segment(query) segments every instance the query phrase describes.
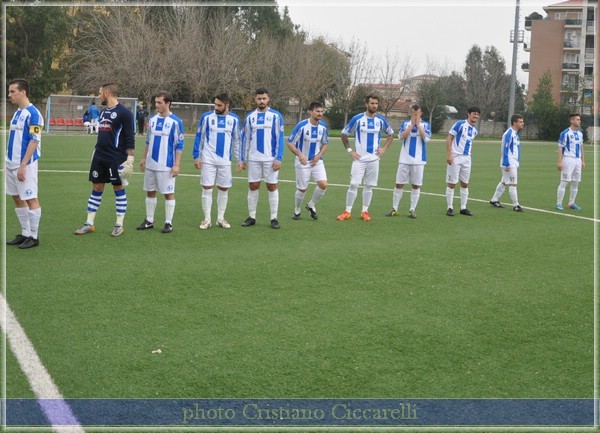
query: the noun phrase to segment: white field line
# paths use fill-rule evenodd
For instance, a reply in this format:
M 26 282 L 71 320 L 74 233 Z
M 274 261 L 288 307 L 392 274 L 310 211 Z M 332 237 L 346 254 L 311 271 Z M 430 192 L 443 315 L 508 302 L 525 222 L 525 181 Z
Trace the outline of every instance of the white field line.
M 0 294 L 0 310 L 5 318 L 0 323 L 13 353 L 27 378 L 42 410 L 51 425 L 54 432 L 61 433 L 85 433 L 70 408 L 66 403 L 38 356 L 33 346 L 1 293 Z
M 525 209 L 537 212 L 584 220 L 594 222 L 600 222 L 600 219 L 585 217 L 573 214 L 536 208 L 524 206 L 521 206 Z M 39 172 L 58 173 L 82 173 L 86 174 L 90 171 L 64 170 L 39 170 Z M 421 194 L 445 198 L 445 194 L 423 192 L 422 190 Z M 489 200 L 479 199 L 469 197 L 469 200 L 488 204 Z M 200 174 L 180 174 L 177 176 L 186 177 L 195 177 L 200 178 Z M 373 189 L 382 191 L 393 192 L 393 189 L 389 188 L 374 187 Z M 341 187 L 347 188 L 348 184 L 336 184 L 328 183 L 328 186 Z M 295 183 L 295 180 L 287 180 L 279 179 L 279 182 L 286 183 Z M 233 176 L 232 179 L 241 180 L 247 180 L 247 177 L 241 177 Z M 142 173 L 134 173 L 134 175 L 142 175 Z

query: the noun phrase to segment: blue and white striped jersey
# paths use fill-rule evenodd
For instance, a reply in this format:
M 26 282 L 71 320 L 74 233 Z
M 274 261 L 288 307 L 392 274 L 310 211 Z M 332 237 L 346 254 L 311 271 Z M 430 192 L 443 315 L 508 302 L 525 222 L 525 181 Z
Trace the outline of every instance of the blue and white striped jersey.
M 581 148 L 583 145 L 583 133 L 579 130 L 575 131 L 570 128 L 568 128 L 561 132 L 559 139 L 558 145 L 562 150 L 562 155 L 568 157 L 581 158 Z
M 399 163 L 413 165 L 423 165 L 427 163 L 426 143 L 431 139 L 431 127 L 428 121 L 420 121 L 421 124 L 426 134 L 426 138 L 423 140 L 416 125 L 411 130 L 410 134 L 402 140 L 402 145 L 399 159 Z M 399 136 L 407 130 L 411 125 L 411 120 L 406 120 L 400 125 Z
M 146 140 L 146 145 L 148 148 L 145 165 L 145 168 L 156 171 L 170 171 L 172 168 L 176 159 L 176 152 L 182 152 L 184 145 L 184 128 L 182 120 L 172 113 L 168 117 L 162 117 L 157 114 L 151 117 L 148 123 L 148 132 Z
M 10 125 L 10 132 L 7 145 L 6 166 L 9 169 L 17 169 L 20 165 L 26 153 L 28 145 L 31 141 L 37 141 L 37 148 L 27 165 L 36 160 L 41 156 L 41 134 L 44 124 L 43 118 L 39 110 L 31 103 L 27 108 L 17 110 L 13 116 Z
M 364 112 L 353 117 L 348 124 L 343 128 L 342 134 L 347 135 L 354 132 L 355 142 L 355 151 L 359 154 L 362 161 L 378 160 L 379 158 L 376 153 L 380 146 L 382 130 L 386 132 L 388 136 L 395 133 L 385 118 L 381 114 L 376 114 L 372 117 L 367 116 Z
M 256 110 L 246 116 L 242 137 L 242 144 L 240 154 L 240 162 L 252 161 L 265 162 L 276 160 L 281 161 L 283 157 L 284 145 L 284 121 L 282 115 L 276 110 L 270 108 L 263 113 Z
M 203 162 L 215 165 L 231 165 L 232 153 L 238 161 L 239 155 L 241 139 L 241 126 L 239 117 L 233 113 L 229 113 L 226 115 L 219 115 L 212 111 L 203 114 L 199 121 L 193 149 L 193 158 L 196 159 L 200 158 Z
M 453 135 L 452 146 L 452 153 L 460 155 L 471 155 L 472 145 L 473 141 L 478 133 L 477 127 L 471 126 L 466 120 L 462 120 L 455 123 L 449 132 L 449 134 Z
M 309 161 L 311 160 L 320 152 L 323 145 L 328 145 L 329 141 L 328 136 L 328 130 L 327 126 L 323 121 L 319 121 L 316 126 L 311 123 L 309 119 L 305 119 L 297 124 L 288 138 L 288 142 L 294 145 L 300 152 L 304 154 Z M 296 155 L 296 163 L 298 163 L 298 158 Z
M 518 132 L 512 128 L 508 128 L 503 135 L 502 140 L 502 156 L 500 166 L 503 167 L 513 167 L 518 168 L 520 159 L 520 138 Z

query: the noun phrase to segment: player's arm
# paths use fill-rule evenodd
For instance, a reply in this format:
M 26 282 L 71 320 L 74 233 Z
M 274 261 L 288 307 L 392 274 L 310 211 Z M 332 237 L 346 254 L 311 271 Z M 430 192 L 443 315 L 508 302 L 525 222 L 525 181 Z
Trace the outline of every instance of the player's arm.
M 277 117 L 278 128 L 273 132 L 277 135 L 273 138 L 275 138 L 276 146 L 276 157 L 273 163 L 273 170 L 276 171 L 280 169 L 282 161 L 284 151 L 285 147 L 284 142 L 285 142 L 284 123 L 283 118 L 280 113 Z
M 194 167 L 200 170 L 202 167 L 202 162 L 201 157 L 203 138 L 203 130 L 204 116 L 202 116 L 199 121 L 197 131 L 195 137 L 192 154 L 194 161 Z
M 144 147 L 143 153 L 140 162 L 140 169 L 143 173 L 145 170 L 145 164 L 148 152 L 148 148 L 149 146 L 147 142 Z
M 452 150 L 452 142 L 454 137 L 452 134 L 448 134 L 447 138 L 446 139 L 446 145 L 447 161 L 447 165 L 451 165 L 453 161 Z
M 237 164 L 240 160 L 241 146 L 241 141 L 242 139 L 241 134 L 241 130 L 239 118 L 236 118 L 232 132 L 232 137 L 231 135 L 233 149 L 233 153 Z
M 25 180 L 25 174 L 27 165 L 33 156 L 34 153 L 38 146 L 38 141 L 34 139 L 29 141 L 26 152 L 22 160 L 17 172 L 17 178 L 20 182 Z M 40 128 L 41 133 L 41 127 L 37 126 L 36 128 Z M 33 127 L 30 127 L 30 131 L 31 129 Z
M 181 119 L 176 122 L 177 128 L 175 136 L 175 140 L 177 140 L 175 150 L 175 160 L 171 171 L 172 177 L 176 177 L 180 172 L 180 166 L 184 145 L 184 138 L 185 140 L 184 131 L 184 127 L 183 123 Z
M 377 149 L 376 153 L 378 156 L 382 156 L 387 150 L 392 142 L 394 137 L 392 132 L 392 134 L 388 135 L 386 140 L 383 146 L 381 146 Z
M 248 156 L 251 137 L 252 132 L 251 129 L 249 116 L 247 116 L 242 130 L 241 143 L 240 154 L 240 158 L 237 164 L 237 171 L 239 172 L 246 169 L 246 163 Z

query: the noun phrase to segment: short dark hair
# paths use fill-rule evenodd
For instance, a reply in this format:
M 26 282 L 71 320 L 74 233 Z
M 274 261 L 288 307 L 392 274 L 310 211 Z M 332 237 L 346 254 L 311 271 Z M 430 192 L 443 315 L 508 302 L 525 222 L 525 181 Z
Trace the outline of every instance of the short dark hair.
M 522 115 L 518 114 L 513 114 L 511 117 L 511 125 L 519 121 L 519 120 L 525 118 Z
M 320 102 L 316 101 L 312 102 L 311 102 L 308 108 L 309 111 L 311 111 L 317 108 L 323 108 L 323 106 Z
M 365 96 L 365 103 L 368 103 L 370 99 L 374 99 L 378 101 L 379 101 L 379 96 L 375 94 L 369 94 Z
M 569 120 L 570 120 L 574 117 L 581 117 L 580 113 L 570 113 L 569 116 Z
M 265 87 L 260 87 L 256 89 L 255 94 L 255 95 L 264 94 L 269 94 L 268 89 Z
M 221 101 L 226 104 L 230 104 L 231 103 L 231 99 L 229 94 L 225 92 L 224 92 L 217 94 L 215 97 L 215 99 L 217 99 Z
M 106 83 L 101 86 L 101 87 L 103 90 L 107 90 L 112 96 L 116 97 L 120 96 L 119 95 L 118 87 L 113 83 Z
M 418 104 L 412 104 L 410 108 L 414 111 L 422 109 L 420 108 L 422 107 Z
M 155 95 L 155 99 L 159 97 L 162 97 L 165 102 L 169 104 L 169 107 L 173 101 L 173 97 L 171 93 L 167 91 L 160 91 Z
M 470 114 L 474 112 L 481 114 L 481 109 L 477 106 L 471 106 L 467 108 L 467 113 Z
M 16 84 L 19 91 L 25 91 L 26 95 L 29 96 L 29 85 L 26 79 L 17 78 L 19 79 L 14 79 L 9 82 L 9 86 L 12 85 Z

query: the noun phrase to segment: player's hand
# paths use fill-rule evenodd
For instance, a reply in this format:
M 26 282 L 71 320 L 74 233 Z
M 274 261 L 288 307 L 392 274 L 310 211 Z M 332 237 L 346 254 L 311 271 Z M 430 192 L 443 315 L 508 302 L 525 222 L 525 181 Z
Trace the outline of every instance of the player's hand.
M 354 151 L 350 151 L 352 152 L 349 152 L 350 157 L 354 160 L 360 160 L 361 156 L 360 154 Z
M 275 160 L 273 163 L 272 167 L 273 171 L 277 171 L 280 170 L 281 166 L 281 161 Z
M 557 167 L 558 171 L 562 171 L 563 167 L 563 165 L 562 160 L 561 162 L 557 163 Z
M 143 172 L 145 171 L 145 158 L 143 158 L 140 163 L 140 171 Z
M 309 162 L 308 161 L 305 155 L 301 153 L 300 154 L 298 157 L 299 162 L 303 165 L 305 165 Z
M 194 167 L 199 170 L 203 169 L 202 168 L 202 160 L 198 159 L 194 161 Z
M 237 172 L 240 172 L 246 169 L 246 164 L 243 162 L 238 162 L 237 165 Z
M 121 170 L 120 171 L 120 176 L 125 179 L 129 178 L 133 173 L 134 161 L 134 157 L 133 155 L 129 155 L 126 160 L 122 165 L 123 169 Z
M 581 168 L 584 169 L 585 167 L 585 162 L 582 158 L 581 164 Z
M 448 165 L 452 165 L 453 161 L 453 157 L 451 156 L 447 156 L 447 163 Z
M 18 181 L 25 181 L 25 179 L 26 167 L 20 165 L 17 171 L 17 177 Z
M 382 156 L 385 152 L 386 150 L 387 149 L 383 147 L 379 147 L 376 151 L 376 155 L 378 156 Z
M 173 178 L 174 177 L 178 177 L 176 176 L 180 173 L 180 169 L 179 165 L 174 165 L 171 172 Z
M 319 162 L 320 158 L 317 156 L 313 157 L 310 162 L 310 166 L 313 167 Z

